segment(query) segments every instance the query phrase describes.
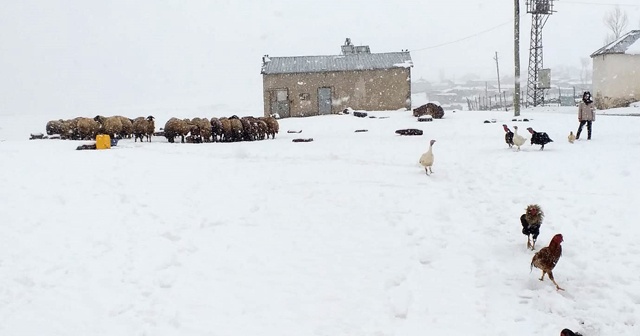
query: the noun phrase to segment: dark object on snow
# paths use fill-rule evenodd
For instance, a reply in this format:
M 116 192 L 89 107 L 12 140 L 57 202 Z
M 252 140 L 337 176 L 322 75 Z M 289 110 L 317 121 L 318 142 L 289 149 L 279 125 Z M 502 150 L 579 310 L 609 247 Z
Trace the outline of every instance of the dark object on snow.
M 529 119 L 525 118 L 521 120 L 524 122 L 529 122 Z
M 420 122 L 429 122 L 433 121 L 433 117 L 430 115 L 425 115 L 418 117 L 417 121 Z
M 418 135 L 423 135 L 423 131 L 418 129 L 398 129 L 400 130 L 396 130 L 395 133 L 401 135 L 411 135 L 409 136 Z
M 515 119 L 513 119 L 510 121 L 516 122 L 518 120 L 514 118 Z
M 423 115 L 431 115 L 433 118 L 437 119 L 441 119 L 444 115 L 444 109 L 440 106 L 433 103 L 428 103 L 426 104 L 421 106 L 414 109 L 413 112 L 413 116 L 415 117 L 419 117 Z
M 377 118 L 377 117 L 372 115 L 370 116 L 368 117 L 370 118 Z
M 368 130 L 366 129 L 359 129 L 354 131 L 357 133 L 362 132 L 368 132 Z
M 157 131 L 159 132 L 155 132 L 154 131 L 153 136 L 159 136 L 163 137 L 165 136 L 165 132 L 163 131 Z
M 120 140 L 116 138 L 112 138 L 111 140 L 110 138 L 110 144 L 112 147 L 117 146 L 117 145 L 119 141 Z
M 364 118 L 367 117 L 368 114 L 366 112 L 362 112 L 354 111 L 353 114 L 356 117 Z
M 492 123 L 488 120 L 484 120 L 483 124 L 484 123 L 487 124 Z
M 347 108 L 343 110 L 344 115 L 345 114 L 349 114 L 349 109 Z
M 532 134 L 531 139 L 530 141 L 531 145 L 536 144 L 541 146 L 540 150 L 544 150 L 544 146 L 548 143 L 553 142 L 553 140 L 544 132 L 537 132 L 535 131 L 530 127 L 526 129 Z
M 89 145 L 81 145 L 76 148 L 76 150 L 96 150 L 96 146 L 95 144 L 91 144 Z
M 578 333 L 576 333 L 566 328 L 561 331 L 560 336 L 583 336 L 582 334 Z
M 382 117 L 378 117 L 378 119 L 387 119 L 391 117 L 388 116 L 384 116 Z
M 299 138 L 295 138 L 297 139 L 293 139 L 292 142 L 309 142 L 313 141 L 313 138 L 305 138 L 307 139 Z
M 303 131 L 301 130 L 288 130 L 287 133 L 300 133 Z
M 36 133 L 34 134 L 30 134 L 30 136 L 29 140 L 40 139 L 48 139 L 48 137 L 45 137 L 44 134 L 40 133 Z

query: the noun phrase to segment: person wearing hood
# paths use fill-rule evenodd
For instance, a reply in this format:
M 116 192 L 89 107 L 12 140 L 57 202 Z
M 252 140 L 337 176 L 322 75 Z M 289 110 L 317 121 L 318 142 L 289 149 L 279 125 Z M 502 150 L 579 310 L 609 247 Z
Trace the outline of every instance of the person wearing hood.
M 586 124 L 587 128 L 588 135 L 587 139 L 591 141 L 592 131 L 592 124 L 595 120 L 595 108 L 592 100 L 591 99 L 591 95 L 589 91 L 585 91 L 583 94 L 582 100 L 579 104 L 579 111 L 578 116 L 579 126 L 576 135 L 576 140 L 579 139 L 584 125 Z

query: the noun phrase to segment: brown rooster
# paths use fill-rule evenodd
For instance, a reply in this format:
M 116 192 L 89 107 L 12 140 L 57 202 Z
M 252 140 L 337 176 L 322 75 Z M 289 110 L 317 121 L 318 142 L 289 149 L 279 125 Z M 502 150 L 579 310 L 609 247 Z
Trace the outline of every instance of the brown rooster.
M 533 256 L 531 264 L 531 270 L 534 266 L 542 271 L 542 277 L 538 280 L 543 281 L 545 274 L 548 274 L 549 278 L 555 285 L 558 290 L 564 290 L 555 282 L 554 277 L 552 271 L 556 265 L 560 258 L 562 254 L 562 249 L 561 244 L 563 241 L 563 236 L 560 234 L 556 234 L 552 239 L 548 247 L 544 247 Z

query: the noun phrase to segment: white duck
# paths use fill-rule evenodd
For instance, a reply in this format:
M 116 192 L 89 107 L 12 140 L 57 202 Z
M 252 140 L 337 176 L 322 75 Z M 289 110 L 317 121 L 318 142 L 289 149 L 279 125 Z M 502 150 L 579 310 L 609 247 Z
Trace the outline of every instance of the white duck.
M 431 139 L 430 144 L 428 151 L 422 154 L 420 158 L 419 162 L 425 169 L 427 176 L 431 173 L 433 173 L 431 169 L 432 166 L 434 162 L 434 156 L 432 150 L 433 145 L 436 141 L 437 140 L 432 140 Z
M 517 147 L 517 151 L 520 151 L 520 146 L 524 145 L 525 144 L 527 139 L 522 136 L 518 134 L 518 127 L 514 125 L 514 129 L 513 144 Z

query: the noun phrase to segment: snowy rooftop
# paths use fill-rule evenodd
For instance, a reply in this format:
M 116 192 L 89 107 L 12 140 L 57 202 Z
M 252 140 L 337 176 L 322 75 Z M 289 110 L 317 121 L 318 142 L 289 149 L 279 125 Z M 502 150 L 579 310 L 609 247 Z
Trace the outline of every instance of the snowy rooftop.
M 633 30 L 622 36 L 616 40 L 603 47 L 591 54 L 591 57 L 607 54 L 627 54 L 640 55 L 640 30 Z
M 365 53 L 349 55 L 300 56 L 290 57 L 270 57 L 263 65 L 261 73 L 267 74 L 302 73 L 315 72 L 338 71 L 373 70 L 413 67 L 410 52 L 392 52 L 390 53 Z

